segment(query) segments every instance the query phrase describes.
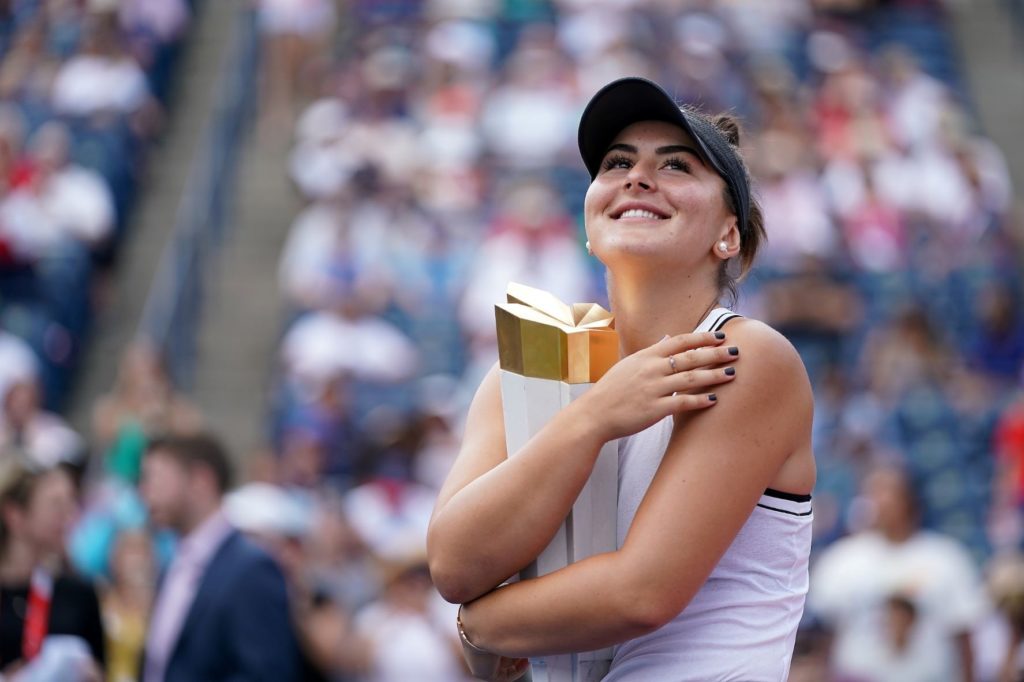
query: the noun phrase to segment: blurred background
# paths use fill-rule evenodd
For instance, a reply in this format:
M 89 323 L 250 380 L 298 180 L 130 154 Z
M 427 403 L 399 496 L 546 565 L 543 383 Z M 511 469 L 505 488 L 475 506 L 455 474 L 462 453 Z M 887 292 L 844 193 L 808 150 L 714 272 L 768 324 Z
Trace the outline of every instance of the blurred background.
M 457 451 L 465 409 L 483 373 L 496 359 L 493 308 L 511 279 L 551 291 L 567 301 L 604 301 L 602 269 L 585 251 L 580 209 L 589 180 L 576 151 L 575 131 L 582 108 L 599 86 L 621 75 L 651 76 L 687 104 L 738 114 L 744 124 L 743 147 L 765 212 L 769 243 L 739 294 L 737 309 L 775 325 L 798 347 L 815 385 L 817 482 L 811 600 L 797 644 L 793 680 L 1017 680 L 1024 627 L 1024 570 L 1017 554 L 1024 539 L 1024 317 L 1021 206 L 1012 189 L 1024 179 L 1024 1 L 1005 0 L 0 0 L 0 458 L 72 468 L 78 482 L 76 512 L 66 535 L 68 562 L 100 590 L 110 682 L 137 679 L 130 661 L 141 649 L 156 578 L 174 552 L 174 539 L 150 528 L 136 489 L 145 442 L 159 433 L 213 430 L 229 443 L 244 484 L 226 505 L 234 522 L 269 545 L 287 571 L 298 626 L 318 680 L 464 680 L 452 608 L 433 592 L 424 568 L 424 536 L 434 497 Z

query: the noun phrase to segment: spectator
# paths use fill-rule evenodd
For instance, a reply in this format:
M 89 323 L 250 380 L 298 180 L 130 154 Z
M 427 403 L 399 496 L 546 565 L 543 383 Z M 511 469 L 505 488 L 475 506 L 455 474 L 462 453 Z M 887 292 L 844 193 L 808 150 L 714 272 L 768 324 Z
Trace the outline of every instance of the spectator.
M 191 18 L 191 9 L 187 0 L 120 0 L 118 14 L 119 24 L 132 47 L 132 53 L 141 65 L 147 69 L 154 67 L 161 49 L 172 45 L 183 37 Z
M 503 80 L 486 99 L 481 114 L 481 122 L 484 139 L 499 163 L 515 169 L 535 170 L 554 163 L 562 149 L 571 141 L 576 111 L 573 92 L 567 87 L 568 70 L 545 27 L 536 26 L 531 40 L 522 40 L 507 61 Z M 521 121 L 531 121 L 531 125 L 520 125 Z
M 871 514 L 871 527 L 839 541 L 824 551 L 812 568 L 808 607 L 834 629 L 832 664 L 834 673 L 844 679 L 861 679 L 874 682 L 973 681 L 973 655 L 970 633 L 987 609 L 977 573 L 967 552 L 950 538 L 921 529 L 919 504 L 906 473 L 893 467 L 879 467 L 865 477 L 863 492 Z
M 12 182 L 16 180 L 18 168 L 21 157 L 25 133 L 25 123 L 24 118 L 18 109 L 11 105 L 0 105 L 0 197 L 8 191 Z M 0 253 L 4 257 L 0 260 L 7 260 L 9 257 L 6 246 Z M 0 83 L 2 83 L 3 73 L 0 69 Z
M 286 126 L 291 123 L 293 107 L 296 103 L 296 85 L 301 82 L 301 71 L 314 52 L 330 34 L 335 22 L 335 4 L 330 0 L 258 0 L 259 23 L 264 36 L 265 53 L 263 78 L 265 95 L 263 110 L 267 125 Z
M 1017 553 L 1010 553 L 993 560 L 988 581 L 989 592 L 1008 631 L 1008 639 L 998 676 L 992 682 L 1018 682 L 1024 674 L 1024 665 L 1022 665 L 1022 644 L 1024 644 L 1024 557 Z
M 1019 396 L 1009 403 L 999 417 L 995 430 L 993 446 L 996 463 L 992 485 L 993 490 L 990 514 L 991 531 L 996 547 L 1002 549 L 1019 548 L 1024 538 L 1024 396 Z
M 60 62 L 47 53 L 47 23 L 39 17 L 23 26 L 15 35 L 11 50 L 6 56 L 0 69 L 0 98 L 19 100 L 36 104 L 48 102 L 52 83 Z
M 61 239 L 77 239 L 94 250 L 106 244 L 112 236 L 116 216 L 113 195 L 104 178 L 97 172 L 74 163 L 70 159 L 71 136 L 67 126 L 52 120 L 37 131 L 29 144 L 29 168 L 23 170 L 22 182 L 29 187 L 39 203 L 41 212 L 51 221 Z
M 27 343 L 19 337 L 4 330 L 0 330 L 0 400 L 5 400 L 8 392 L 12 386 L 19 383 L 35 381 L 38 375 L 39 367 L 39 362 L 35 353 Z
M 85 458 L 85 442 L 59 415 L 43 410 L 40 404 L 40 391 L 37 381 L 27 380 L 15 384 L 8 389 L 3 401 L 3 414 L 0 418 L 0 451 L 30 467 L 52 467 L 62 464 L 82 465 Z
M 403 682 L 414 679 L 420 682 L 456 682 L 469 679 L 461 662 L 461 647 L 452 624 L 454 616 L 450 605 L 444 602 L 433 588 L 424 556 L 394 560 L 388 564 L 385 590 L 381 600 L 363 610 L 356 618 L 356 631 L 367 640 L 370 660 L 367 682 Z
M 57 660 L 75 670 L 68 682 L 99 681 L 99 670 L 105 662 L 104 633 L 99 602 L 93 586 L 63 568 L 65 538 L 75 511 L 75 492 L 71 477 L 65 469 L 59 467 L 30 471 L 8 460 L 0 493 L 0 643 L 0 669 L 6 676 L 25 664 L 47 665 Z M 89 655 L 79 657 L 80 646 L 61 644 L 58 636 L 74 637 L 84 643 Z M 52 642 L 58 644 L 47 651 Z
M 282 571 L 270 556 L 233 529 L 222 508 L 222 499 L 230 485 L 231 472 L 227 454 L 210 435 L 167 437 L 151 442 L 143 463 L 141 490 L 154 523 L 174 530 L 184 538 L 157 596 L 146 646 L 144 677 L 145 682 L 193 682 L 197 680 L 238 678 L 252 681 L 285 682 L 299 679 L 299 652 L 291 620 L 286 586 Z
M 967 346 L 967 357 L 973 366 L 995 380 L 1014 382 L 1020 379 L 1024 370 L 1024 316 L 1015 291 L 1005 282 L 994 281 L 983 288 L 976 297 L 977 303 L 973 307 L 980 319 L 972 327 Z
M 115 541 L 110 560 L 110 580 L 103 592 L 101 601 L 104 625 L 106 633 L 107 671 L 107 682 L 136 682 L 138 676 L 156 584 L 156 572 L 155 553 L 151 537 L 144 529 L 122 531 Z
M 52 105 L 57 112 L 71 116 L 97 117 L 101 120 L 120 115 L 132 116 L 140 133 L 147 134 L 155 131 L 155 117 L 158 107 L 151 96 L 145 74 L 133 57 L 122 49 L 113 18 L 100 15 L 91 15 L 85 25 L 78 53 L 61 66 L 52 86 Z
M 182 435 L 197 432 L 201 425 L 202 418 L 197 408 L 174 388 L 155 349 L 145 341 L 137 341 L 128 347 L 122 355 L 116 382 L 111 392 L 102 397 L 95 405 L 92 418 L 94 440 L 104 455 L 107 470 L 128 482 L 137 481 L 147 438 L 168 433 Z
M 416 350 L 406 336 L 385 320 L 368 313 L 365 303 L 355 297 L 347 299 L 337 299 L 334 309 L 313 312 L 300 319 L 287 333 L 282 343 L 282 359 L 287 371 L 292 378 L 309 387 L 321 387 L 326 383 L 347 375 L 369 382 L 395 382 L 411 377 L 417 362 Z

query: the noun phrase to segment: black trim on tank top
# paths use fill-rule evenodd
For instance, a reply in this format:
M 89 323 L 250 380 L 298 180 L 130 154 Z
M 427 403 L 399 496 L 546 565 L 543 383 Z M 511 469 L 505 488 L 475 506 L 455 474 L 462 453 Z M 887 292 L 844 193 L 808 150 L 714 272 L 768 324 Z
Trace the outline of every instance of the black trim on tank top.
M 810 494 L 798 494 L 775 490 L 776 489 L 768 488 L 764 491 L 764 495 L 794 502 L 809 502 L 812 498 Z
M 812 509 L 805 512 L 800 512 L 800 513 L 769 506 L 760 503 L 755 506 L 773 511 L 800 517 L 806 516 L 810 516 L 812 513 Z
M 743 317 L 740 315 L 729 311 L 722 316 L 718 318 L 715 323 L 711 326 L 710 331 L 718 331 L 729 321 L 733 319 L 739 317 Z

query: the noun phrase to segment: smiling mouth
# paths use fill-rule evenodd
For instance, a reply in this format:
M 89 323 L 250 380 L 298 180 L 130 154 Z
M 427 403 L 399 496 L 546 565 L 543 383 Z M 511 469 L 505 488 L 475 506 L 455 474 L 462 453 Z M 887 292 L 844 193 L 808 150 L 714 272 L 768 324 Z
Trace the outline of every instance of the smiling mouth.
M 613 217 L 617 220 L 624 219 L 664 220 L 668 217 L 649 210 L 632 208 L 634 209 L 628 209 Z

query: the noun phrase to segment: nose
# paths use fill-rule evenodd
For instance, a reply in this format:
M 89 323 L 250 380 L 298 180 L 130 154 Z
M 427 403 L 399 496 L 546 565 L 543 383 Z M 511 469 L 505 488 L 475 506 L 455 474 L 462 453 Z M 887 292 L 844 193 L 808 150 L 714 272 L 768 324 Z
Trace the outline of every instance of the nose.
M 630 169 L 625 178 L 625 189 L 632 189 L 635 187 L 643 191 L 650 191 L 654 189 L 656 185 L 652 175 L 650 175 L 644 165 L 640 163 L 635 163 Z

